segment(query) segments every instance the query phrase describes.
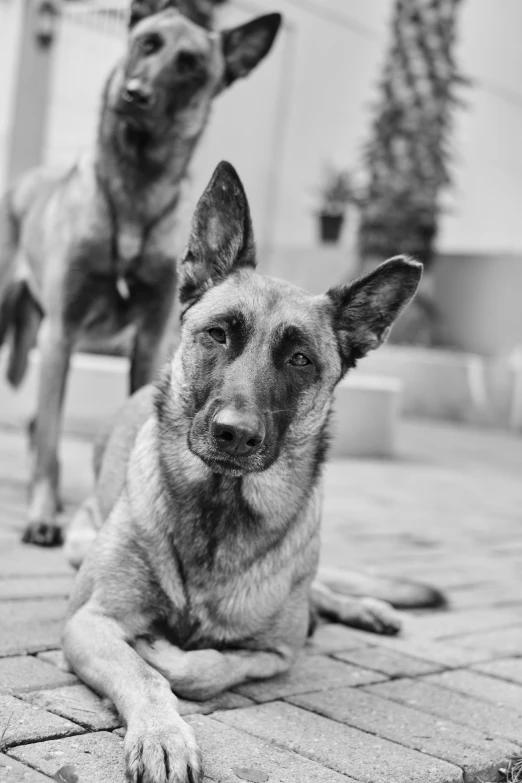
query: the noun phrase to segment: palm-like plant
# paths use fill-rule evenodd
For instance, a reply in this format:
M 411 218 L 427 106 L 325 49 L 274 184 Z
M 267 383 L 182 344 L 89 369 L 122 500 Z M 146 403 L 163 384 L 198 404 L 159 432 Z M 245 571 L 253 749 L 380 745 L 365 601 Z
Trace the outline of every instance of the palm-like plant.
M 362 207 L 359 234 L 359 247 L 363 262 L 403 252 L 411 254 L 428 264 L 432 257 L 444 190 L 451 184 L 450 167 L 450 138 L 453 109 L 458 102 L 458 87 L 466 81 L 459 73 L 454 60 L 454 53 L 457 13 L 460 0 L 396 0 L 392 24 L 392 39 L 384 66 L 370 140 L 366 149 L 365 159 L 368 181 L 366 197 Z

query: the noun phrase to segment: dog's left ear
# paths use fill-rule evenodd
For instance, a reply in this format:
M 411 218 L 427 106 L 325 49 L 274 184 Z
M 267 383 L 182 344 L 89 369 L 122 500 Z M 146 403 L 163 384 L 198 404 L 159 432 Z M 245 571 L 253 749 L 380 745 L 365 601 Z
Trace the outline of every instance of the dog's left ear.
M 223 86 L 227 87 L 237 79 L 247 76 L 269 52 L 281 25 L 282 17 L 280 13 L 273 13 L 256 18 L 247 23 L 235 28 L 222 31 L 221 35 L 222 49 L 225 61 L 225 71 L 223 79 Z
M 327 295 L 334 306 L 334 326 L 339 344 L 344 371 L 355 365 L 357 360 L 382 344 L 388 336 L 393 323 L 408 304 L 415 294 L 422 275 L 422 264 L 404 256 L 397 256 L 379 265 L 375 270 L 346 286 L 341 286 L 328 290 Z
M 198 203 L 193 217 L 188 245 L 180 265 L 180 277 L 179 298 L 182 305 L 194 303 L 213 285 L 223 280 L 234 271 L 246 267 L 255 268 L 256 262 L 253 232 L 248 202 L 242 183 L 233 166 L 223 160 L 216 168 L 208 185 Z

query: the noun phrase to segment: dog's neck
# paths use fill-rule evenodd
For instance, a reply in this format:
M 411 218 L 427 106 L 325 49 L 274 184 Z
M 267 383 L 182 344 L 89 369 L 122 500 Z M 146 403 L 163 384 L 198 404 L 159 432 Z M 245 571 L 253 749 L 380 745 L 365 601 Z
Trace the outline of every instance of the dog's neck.
M 173 119 L 169 126 L 163 129 L 139 127 L 128 119 L 117 114 L 111 106 L 109 97 L 111 78 L 109 78 L 105 90 L 96 143 L 96 167 L 98 177 L 118 214 L 123 218 L 146 226 L 171 205 L 175 204 L 188 170 L 191 159 L 204 127 L 187 130 L 181 120 Z

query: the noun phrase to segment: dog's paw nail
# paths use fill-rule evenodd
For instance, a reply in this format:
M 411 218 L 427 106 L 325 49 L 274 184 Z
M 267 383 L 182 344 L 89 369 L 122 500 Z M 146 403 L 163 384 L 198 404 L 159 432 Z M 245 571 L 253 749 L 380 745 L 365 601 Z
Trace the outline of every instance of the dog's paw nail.
M 388 635 L 394 635 L 400 631 L 402 624 L 401 618 L 398 612 L 389 604 L 381 600 L 370 598 L 362 599 L 362 603 L 366 613 L 365 618 L 365 622 L 367 629 L 379 634 Z
M 203 779 L 203 769 L 200 750 L 197 746 L 193 729 L 178 716 L 159 726 L 154 723 L 136 728 L 129 726 L 126 733 L 125 742 L 128 780 L 134 783 L 145 780 L 155 783 L 201 783 Z

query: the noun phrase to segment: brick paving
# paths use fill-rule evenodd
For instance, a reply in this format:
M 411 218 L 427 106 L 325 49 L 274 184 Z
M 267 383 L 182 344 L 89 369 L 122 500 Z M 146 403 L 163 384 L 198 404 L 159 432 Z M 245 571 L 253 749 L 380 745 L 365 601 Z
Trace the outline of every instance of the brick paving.
M 266 683 L 249 684 L 208 703 L 181 702 L 181 710 L 195 730 L 205 758 L 206 782 L 227 783 L 248 779 L 282 783 L 453 783 L 495 780 L 507 756 L 522 753 L 522 448 L 520 436 L 408 421 L 401 425 L 400 455 L 394 461 L 354 460 L 331 463 L 326 473 L 323 545 L 324 564 L 371 570 L 428 581 L 445 591 L 450 605 L 445 611 L 408 613 L 399 638 L 380 637 L 335 625 L 322 625 L 292 672 Z M 0 431 L 0 783 L 36 783 L 53 778 L 61 767 L 73 765 L 80 783 L 124 783 L 121 721 L 109 705 L 61 668 L 60 631 L 73 576 L 59 550 L 47 551 L 19 544 L 25 511 L 27 456 L 25 440 L 18 431 Z M 65 515 L 90 491 L 90 446 L 86 441 L 66 439 L 62 448 Z

